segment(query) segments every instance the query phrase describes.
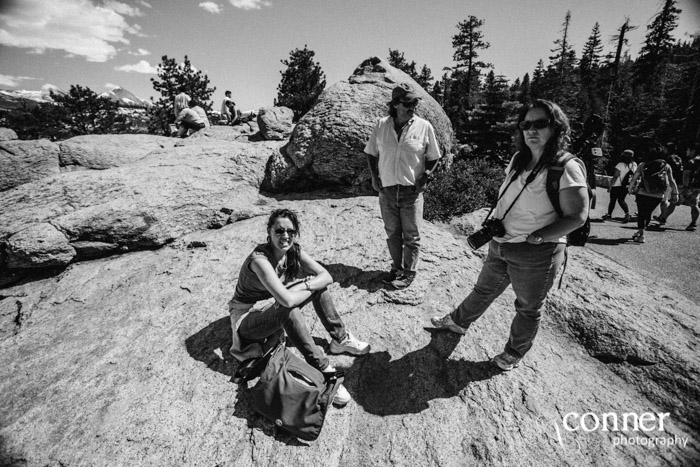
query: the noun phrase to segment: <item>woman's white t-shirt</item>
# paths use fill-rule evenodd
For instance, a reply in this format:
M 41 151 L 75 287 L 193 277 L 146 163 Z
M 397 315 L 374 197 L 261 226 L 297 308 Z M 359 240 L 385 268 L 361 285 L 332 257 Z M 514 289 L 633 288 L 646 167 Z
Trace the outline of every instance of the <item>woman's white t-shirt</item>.
M 502 220 L 507 234 L 503 237 L 494 237 L 495 241 L 512 243 L 525 242 L 529 234 L 554 222 L 558 216 L 546 192 L 546 186 L 547 170 L 540 170 L 534 180 L 526 186 L 522 194 L 518 196 L 532 171 L 524 171 L 508 186 L 511 179 L 511 168 L 513 159 L 506 169 L 506 177 L 499 191 L 499 196 L 508 185 L 506 193 L 501 197 L 494 211 L 494 217 Z M 576 159 L 572 159 L 565 164 L 560 180 L 560 189 L 575 187 L 586 187 L 586 177 L 584 169 Z M 566 243 L 566 236 L 562 236 L 555 242 L 560 243 Z M 503 216 L 516 198 L 516 202 L 504 218 Z
M 637 168 L 637 164 L 634 162 L 630 163 L 629 165 L 623 162 L 619 162 L 615 167 L 615 170 L 618 170 L 620 172 L 620 176 L 613 182 L 612 187 L 621 187 L 621 182 L 625 177 L 627 173 L 631 171 L 633 175 Z

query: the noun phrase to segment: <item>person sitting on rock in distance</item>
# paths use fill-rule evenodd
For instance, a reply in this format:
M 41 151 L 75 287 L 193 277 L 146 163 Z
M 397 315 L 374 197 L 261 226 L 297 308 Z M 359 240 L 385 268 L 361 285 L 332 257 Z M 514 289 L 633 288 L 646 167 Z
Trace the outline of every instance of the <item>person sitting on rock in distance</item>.
M 512 370 L 531 348 L 539 327 L 542 306 L 565 256 L 567 234 L 582 226 L 588 217 L 589 201 L 583 160 L 571 159 L 566 163 L 560 179 L 559 200 L 563 216 L 558 215 L 547 194 L 546 183 L 548 168 L 564 155 L 569 133 L 569 121 L 559 106 L 549 101 L 537 100 L 519 115 L 516 134 L 517 152 L 506 169 L 506 177 L 499 191 L 499 196 L 494 212 L 494 218 L 501 221 L 505 233 L 490 240 L 488 253 L 474 289 L 453 312 L 442 317 L 432 317 L 431 322 L 435 327 L 464 335 L 469 326 L 479 318 L 496 298 L 511 284 L 516 297 L 515 304 L 516 315 L 511 324 L 510 335 L 503 352 L 493 358 L 491 362 L 503 370 Z
M 173 110 L 174 108 L 174 115 L 176 119 L 183 110 L 187 108 L 190 100 L 190 96 L 183 92 L 175 96 L 174 101 Z
M 420 97 L 408 83 L 401 83 L 393 89 L 389 109 L 389 116 L 379 119 L 364 149 L 369 164 L 373 188 L 379 192 L 379 203 L 387 237 L 388 250 L 392 261 L 391 269 L 384 282 L 398 289 L 406 288 L 412 283 L 416 275 L 420 250 L 420 229 L 423 219 L 423 193 L 441 156 L 434 129 L 430 122 L 415 115 L 414 112 Z
M 225 93 L 225 97 L 222 102 L 221 109 L 221 113 L 222 119 L 225 119 L 227 125 L 232 125 L 236 123 L 237 117 L 237 111 L 235 106 L 235 102 L 231 98 L 231 91 L 227 90 Z
M 198 104 L 195 100 L 190 100 L 188 103 L 188 108 L 182 110 L 176 120 L 176 124 L 178 125 L 178 137 L 184 138 L 193 133 L 209 126 L 208 118 L 207 118 L 206 113 Z
M 323 351 L 315 343 L 300 311 L 304 306 L 311 302 L 322 324 L 331 336 L 330 352 L 334 354 L 345 353 L 360 355 L 369 353 L 370 345 L 357 339 L 348 332 L 335 307 L 328 286 L 334 281 L 328 271 L 305 252 L 297 241 L 300 235 L 300 226 L 296 213 L 287 209 L 279 209 L 272 212 L 267 223 L 267 242 L 257 246 L 247 258 L 241 267 L 234 295 L 229 303 L 233 340 L 230 353 L 240 361 L 261 356 L 267 348 L 274 346 L 283 330 L 308 363 L 324 373 L 332 373 L 336 371 Z M 351 396 L 342 385 L 333 400 L 336 405 L 343 406 L 349 402 Z
M 647 153 L 644 161 L 638 167 L 630 183 L 629 192 L 636 194 L 636 201 L 638 213 L 638 230 L 632 237 L 633 241 L 639 243 L 645 243 L 645 231 L 649 226 L 653 212 L 660 203 L 670 187 L 670 200 L 673 205 L 678 201 L 678 189 L 670 167 L 662 157 L 662 151 L 657 148 L 652 148 Z
M 623 223 L 629 222 L 630 218 L 629 209 L 625 199 L 628 193 L 628 188 L 631 178 L 636 171 L 637 165 L 634 161 L 634 151 L 627 149 L 622 152 L 622 160 L 615 167 L 615 171 L 610 183 L 608 190 L 610 194 L 610 200 L 607 214 L 601 217 L 605 220 L 611 219 L 616 203 L 618 203 L 625 213 Z

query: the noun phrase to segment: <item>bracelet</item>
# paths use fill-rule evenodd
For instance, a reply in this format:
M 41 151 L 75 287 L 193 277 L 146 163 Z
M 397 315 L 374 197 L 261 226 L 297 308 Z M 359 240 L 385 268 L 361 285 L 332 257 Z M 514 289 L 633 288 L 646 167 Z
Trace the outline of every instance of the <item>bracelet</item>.
M 304 283 L 306 287 L 307 290 L 310 291 L 311 291 L 311 287 L 310 286 L 308 277 L 304 279 Z

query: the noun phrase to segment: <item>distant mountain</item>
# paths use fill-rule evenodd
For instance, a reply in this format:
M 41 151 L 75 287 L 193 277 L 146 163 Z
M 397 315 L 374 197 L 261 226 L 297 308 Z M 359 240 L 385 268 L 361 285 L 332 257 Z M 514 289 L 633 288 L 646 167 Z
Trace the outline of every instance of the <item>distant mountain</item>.
M 113 101 L 117 102 L 121 107 L 138 108 L 148 108 L 152 106 L 152 103 L 148 100 L 141 99 L 139 98 L 129 91 L 120 87 L 114 87 L 111 91 L 100 94 L 99 96 L 108 98 Z
M 31 107 L 40 103 L 54 102 L 49 93 L 66 94 L 65 92 L 56 87 L 50 86 L 46 86 L 39 91 L 15 90 L 0 90 L 0 110 L 12 110 L 21 108 L 24 103 Z M 110 91 L 101 94 L 98 96 L 108 98 L 113 101 L 117 102 L 121 107 L 146 109 L 152 105 L 150 101 L 141 99 L 137 97 L 129 91 L 120 87 L 116 87 Z

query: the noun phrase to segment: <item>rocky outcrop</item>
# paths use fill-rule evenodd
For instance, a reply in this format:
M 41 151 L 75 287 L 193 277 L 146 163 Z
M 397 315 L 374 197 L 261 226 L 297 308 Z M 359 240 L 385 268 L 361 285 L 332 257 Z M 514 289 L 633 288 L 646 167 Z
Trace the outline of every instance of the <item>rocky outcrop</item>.
M 273 107 L 264 107 L 259 109 L 257 116 L 257 123 L 262 137 L 266 140 L 270 140 L 279 141 L 288 139 L 293 130 L 293 111 L 287 107 L 279 106 Z
M 450 153 L 453 135 L 450 121 L 438 103 L 405 73 L 391 66 L 385 61 L 375 57 L 362 63 L 348 80 L 333 84 L 320 95 L 315 105 L 295 126 L 288 147 L 271 162 L 265 180 L 265 188 L 271 191 L 308 189 L 326 186 L 351 192 L 370 192 L 369 173 L 363 149 L 378 118 L 387 115 L 387 105 L 391 98 L 391 90 L 400 82 L 409 82 L 422 97 L 415 114 L 429 120 L 435 128 L 442 153 L 446 156 Z
M 5 141 L 16 140 L 19 138 L 14 130 L 8 128 L 0 127 L 0 141 Z
M 0 457 L 3 465 L 93 465 L 378 466 L 475 465 L 500 466 L 639 466 L 696 465 L 700 452 L 696 441 L 700 433 L 697 338 L 700 333 L 697 305 L 590 250 L 572 248 L 562 290 L 553 290 L 534 347 L 517 370 L 500 374 L 487 361 L 504 346 L 513 314 L 514 295 L 508 289 L 463 337 L 430 328 L 429 317 L 449 311 L 468 294 L 481 267 L 483 252 L 472 253 L 462 238 L 426 222 L 423 238 L 424 251 L 418 277 L 410 289 L 399 292 L 383 289 L 380 280 L 389 263 L 376 197 L 339 198 L 321 192 L 288 199 L 259 198 L 261 212 L 218 229 L 191 232 L 156 250 L 139 251 L 95 261 L 73 263 L 60 275 L 0 290 Z M 227 304 L 233 292 L 240 265 L 256 243 L 264 241 L 267 212 L 283 205 L 300 213 L 302 246 L 336 278 L 329 290 L 349 330 L 372 344 L 372 351 L 364 357 L 331 356 L 331 363 L 346 370 L 345 384 L 354 400 L 343 409 L 330 408 L 320 439 L 312 443 L 299 442 L 250 410 L 248 388 L 229 381 L 238 364 L 226 352 L 231 343 Z M 602 413 L 669 413 L 663 430 L 565 430 L 562 418 L 572 412 L 568 424 L 575 427 L 584 413 L 588 429 Z M 327 350 L 330 339 L 310 306 L 302 311 L 317 342 Z M 650 440 L 686 439 L 688 444 L 650 445 Z
M 261 212 L 259 189 L 267 159 L 281 147 L 281 142 L 240 143 L 227 141 L 207 140 L 193 141 L 183 140 L 180 146 L 150 152 L 148 156 L 126 165 L 108 170 L 71 172 L 25 184 L 0 194 L 0 249 L 4 249 L 5 265 L 0 264 L 0 284 L 16 277 L 17 269 L 51 267 L 115 252 L 160 247 L 193 230 L 221 227 L 229 222 Z
M 0 141 L 0 192 L 13 188 L 17 186 L 60 173 L 59 164 L 59 146 L 46 139 L 24 141 L 18 140 Z
M 177 140 L 162 136 L 135 134 L 113 135 L 84 135 L 74 137 L 59 143 L 60 151 L 60 163 L 62 171 L 81 170 L 89 169 L 102 170 L 131 163 L 143 158 L 153 151 L 173 148 Z

